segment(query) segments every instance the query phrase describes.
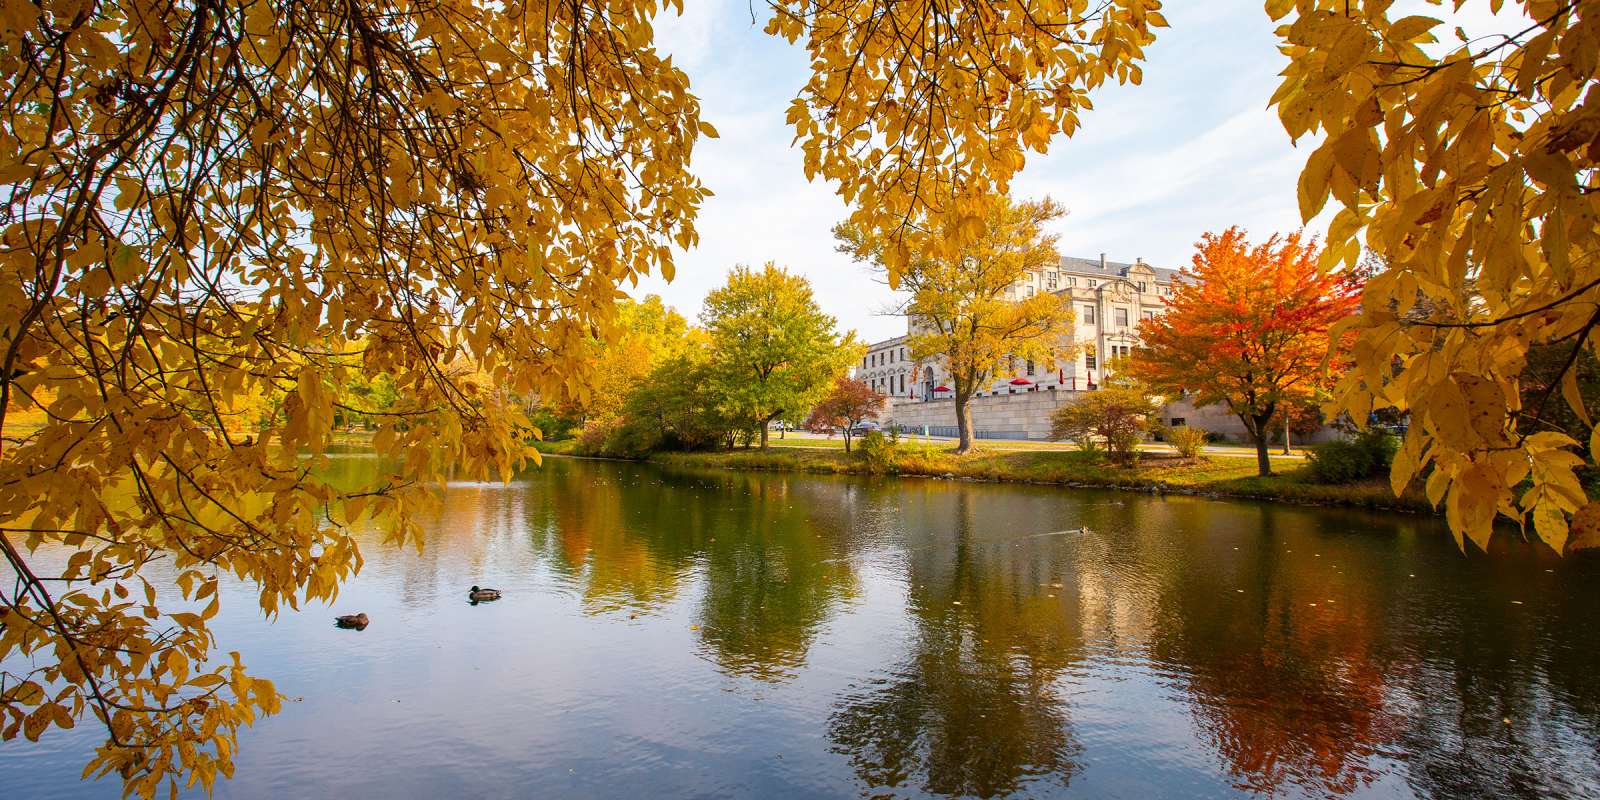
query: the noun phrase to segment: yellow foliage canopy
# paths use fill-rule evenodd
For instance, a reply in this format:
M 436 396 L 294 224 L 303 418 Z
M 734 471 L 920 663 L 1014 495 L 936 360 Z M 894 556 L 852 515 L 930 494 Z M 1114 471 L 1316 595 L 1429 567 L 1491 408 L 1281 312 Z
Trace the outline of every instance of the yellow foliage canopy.
M 1355 265 L 1365 244 L 1388 265 L 1367 284 L 1353 352 L 1356 364 L 1337 388 L 1337 404 L 1359 422 L 1375 407 L 1393 406 L 1410 413 L 1413 422 L 1392 470 L 1395 491 L 1425 473 L 1427 496 L 1445 507 L 1452 530 L 1483 545 L 1498 514 L 1533 522 L 1539 537 L 1559 552 L 1568 546 L 1569 520 L 1592 502 L 1573 470 L 1600 455 L 1600 435 L 1583 444 L 1540 423 L 1541 408 L 1524 408 L 1519 390 L 1531 346 L 1558 346 L 1571 354 L 1561 377 L 1562 398 L 1586 424 L 1589 418 L 1572 369 L 1582 348 L 1591 348 L 1600 318 L 1600 58 L 1600 0 L 1526 0 L 1518 4 L 1532 23 L 1509 36 L 1441 43 L 1440 20 L 1422 16 L 1392 17 L 1389 0 L 1268 0 L 1291 61 L 1274 101 L 1291 136 L 1325 133 L 1325 141 L 1310 153 L 1298 187 L 1302 212 L 1309 221 L 1332 197 L 1340 207 L 1331 224 L 1323 266 Z
M 893 283 L 919 251 L 907 240 L 912 223 L 924 218 L 951 235 L 935 242 L 937 256 L 948 257 L 981 236 L 988 199 L 1009 193 L 1009 180 L 1026 164 L 1026 150 L 1045 153 L 1054 134 L 1075 132 L 1080 111 L 1093 107 L 1088 94 L 1109 80 L 1139 84 L 1144 48 L 1154 41 L 1154 29 L 1166 26 L 1159 0 L 1121 0 L 1105 3 L 1082 0 L 948 0 L 944 2 L 861 3 L 850 0 L 775 0 L 767 32 L 804 44 L 811 58 L 812 76 L 787 113 L 805 157 L 805 173 L 838 182 L 840 196 L 852 206 L 851 226 L 883 234 L 889 244 L 882 254 Z
M 651 48 L 653 4 L 510 6 L 446 2 L 5 2 L 0 32 L 0 358 L 0 551 L 18 580 L 0 589 L 0 659 L 36 667 L 0 679 L 0 733 L 34 738 L 90 712 L 110 734 L 88 771 L 120 774 L 129 789 L 148 798 L 166 777 L 210 784 L 230 772 L 235 730 L 279 704 L 273 686 L 209 652 L 220 579 L 255 585 L 264 611 L 330 598 L 362 562 L 348 526 L 377 519 L 396 541 L 416 540 L 412 514 L 450 469 L 467 476 L 509 475 L 528 455 L 519 395 L 563 396 L 582 379 L 580 352 L 629 278 L 655 270 L 671 276 L 669 246 L 695 243 L 692 221 L 704 192 L 687 167 L 701 123 L 686 77 Z M 340 388 L 355 374 L 389 374 L 405 402 L 380 414 L 374 445 L 395 467 L 371 486 L 337 489 L 317 476 L 330 431 Z M 146 584 L 140 568 L 155 558 L 171 559 L 177 585 Z M 35 572 L 38 548 L 66 554 L 58 575 Z M 12 413 L 43 410 L 43 426 L 13 427 Z M 236 419 L 248 413 L 266 423 L 246 431 Z M 198 613 L 165 611 L 186 602 Z

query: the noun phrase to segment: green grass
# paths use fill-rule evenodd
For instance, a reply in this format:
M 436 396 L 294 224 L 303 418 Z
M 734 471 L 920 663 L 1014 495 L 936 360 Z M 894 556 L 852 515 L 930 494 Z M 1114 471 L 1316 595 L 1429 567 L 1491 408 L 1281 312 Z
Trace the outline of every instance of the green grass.
M 1396 499 L 1384 481 L 1332 486 L 1313 483 L 1302 460 L 1274 458 L 1275 477 L 1257 477 L 1255 459 L 1225 456 L 1186 460 L 1163 454 L 1145 454 L 1138 465 L 1124 468 L 1108 464 L 1096 455 L 1072 450 L 1029 451 L 1021 452 L 987 449 L 959 457 L 943 444 L 903 443 L 896 453 L 891 471 L 898 475 L 960 478 L 1131 489 L 1330 505 L 1344 505 L 1430 513 L 1426 500 L 1412 492 Z M 863 461 L 843 453 L 841 449 L 804 449 L 793 447 L 701 453 L 661 453 L 650 457 L 651 462 L 680 466 L 849 474 L 866 472 Z

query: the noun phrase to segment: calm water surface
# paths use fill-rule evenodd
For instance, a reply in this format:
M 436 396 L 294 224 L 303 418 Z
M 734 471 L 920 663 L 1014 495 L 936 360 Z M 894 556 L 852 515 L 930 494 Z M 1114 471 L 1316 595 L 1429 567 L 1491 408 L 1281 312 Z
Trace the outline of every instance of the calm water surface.
M 281 714 L 242 734 L 236 775 L 219 797 L 843 797 L 876 796 L 1180 797 L 1285 796 L 1600 796 L 1600 558 L 1560 560 L 1502 536 L 1490 555 L 1462 555 L 1434 519 L 1024 486 L 683 471 L 555 458 L 511 484 L 454 484 L 421 554 L 368 544 L 365 568 L 336 604 L 261 621 L 247 586 L 229 589 L 218 628 L 221 651 L 234 650 L 291 698 Z M 86 724 L 41 742 L 0 744 L 0 797 L 117 797 L 118 785 L 77 781 L 98 735 Z M 374 621 L 363 633 L 334 629 L 331 613 L 366 611 Z M 505 589 L 504 601 L 470 607 L 463 593 L 473 583 Z M 372 463 L 350 456 L 337 465 L 356 474 Z

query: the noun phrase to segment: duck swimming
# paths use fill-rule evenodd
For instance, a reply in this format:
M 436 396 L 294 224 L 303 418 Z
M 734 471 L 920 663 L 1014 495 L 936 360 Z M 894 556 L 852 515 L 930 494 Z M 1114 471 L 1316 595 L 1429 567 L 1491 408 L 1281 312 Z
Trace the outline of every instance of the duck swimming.
M 336 626 L 340 628 L 362 630 L 368 626 L 369 622 L 368 616 L 363 612 L 352 615 L 344 615 L 336 617 Z
M 475 602 L 484 602 L 497 600 L 501 598 L 502 594 L 500 590 L 487 588 L 481 588 L 475 585 L 469 589 L 469 599 Z

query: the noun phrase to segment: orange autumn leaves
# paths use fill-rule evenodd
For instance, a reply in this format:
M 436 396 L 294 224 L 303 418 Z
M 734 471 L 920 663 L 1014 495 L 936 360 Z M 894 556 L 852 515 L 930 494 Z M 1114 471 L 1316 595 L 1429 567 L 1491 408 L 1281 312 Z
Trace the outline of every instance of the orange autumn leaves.
M 1335 328 L 1355 312 L 1359 286 L 1352 274 L 1318 272 L 1318 245 L 1297 233 L 1252 244 L 1242 229 L 1232 227 L 1219 234 L 1207 233 L 1198 244 L 1190 279 L 1176 282 L 1166 313 L 1141 324 L 1142 347 L 1130 361 L 1130 370 L 1160 393 L 1189 395 L 1196 404 L 1223 404 L 1257 436 L 1263 474 L 1270 472 L 1265 457 L 1265 434 L 1272 419 L 1291 405 L 1308 403 L 1318 389 L 1325 388 L 1346 357 L 1343 346 L 1334 347 Z

